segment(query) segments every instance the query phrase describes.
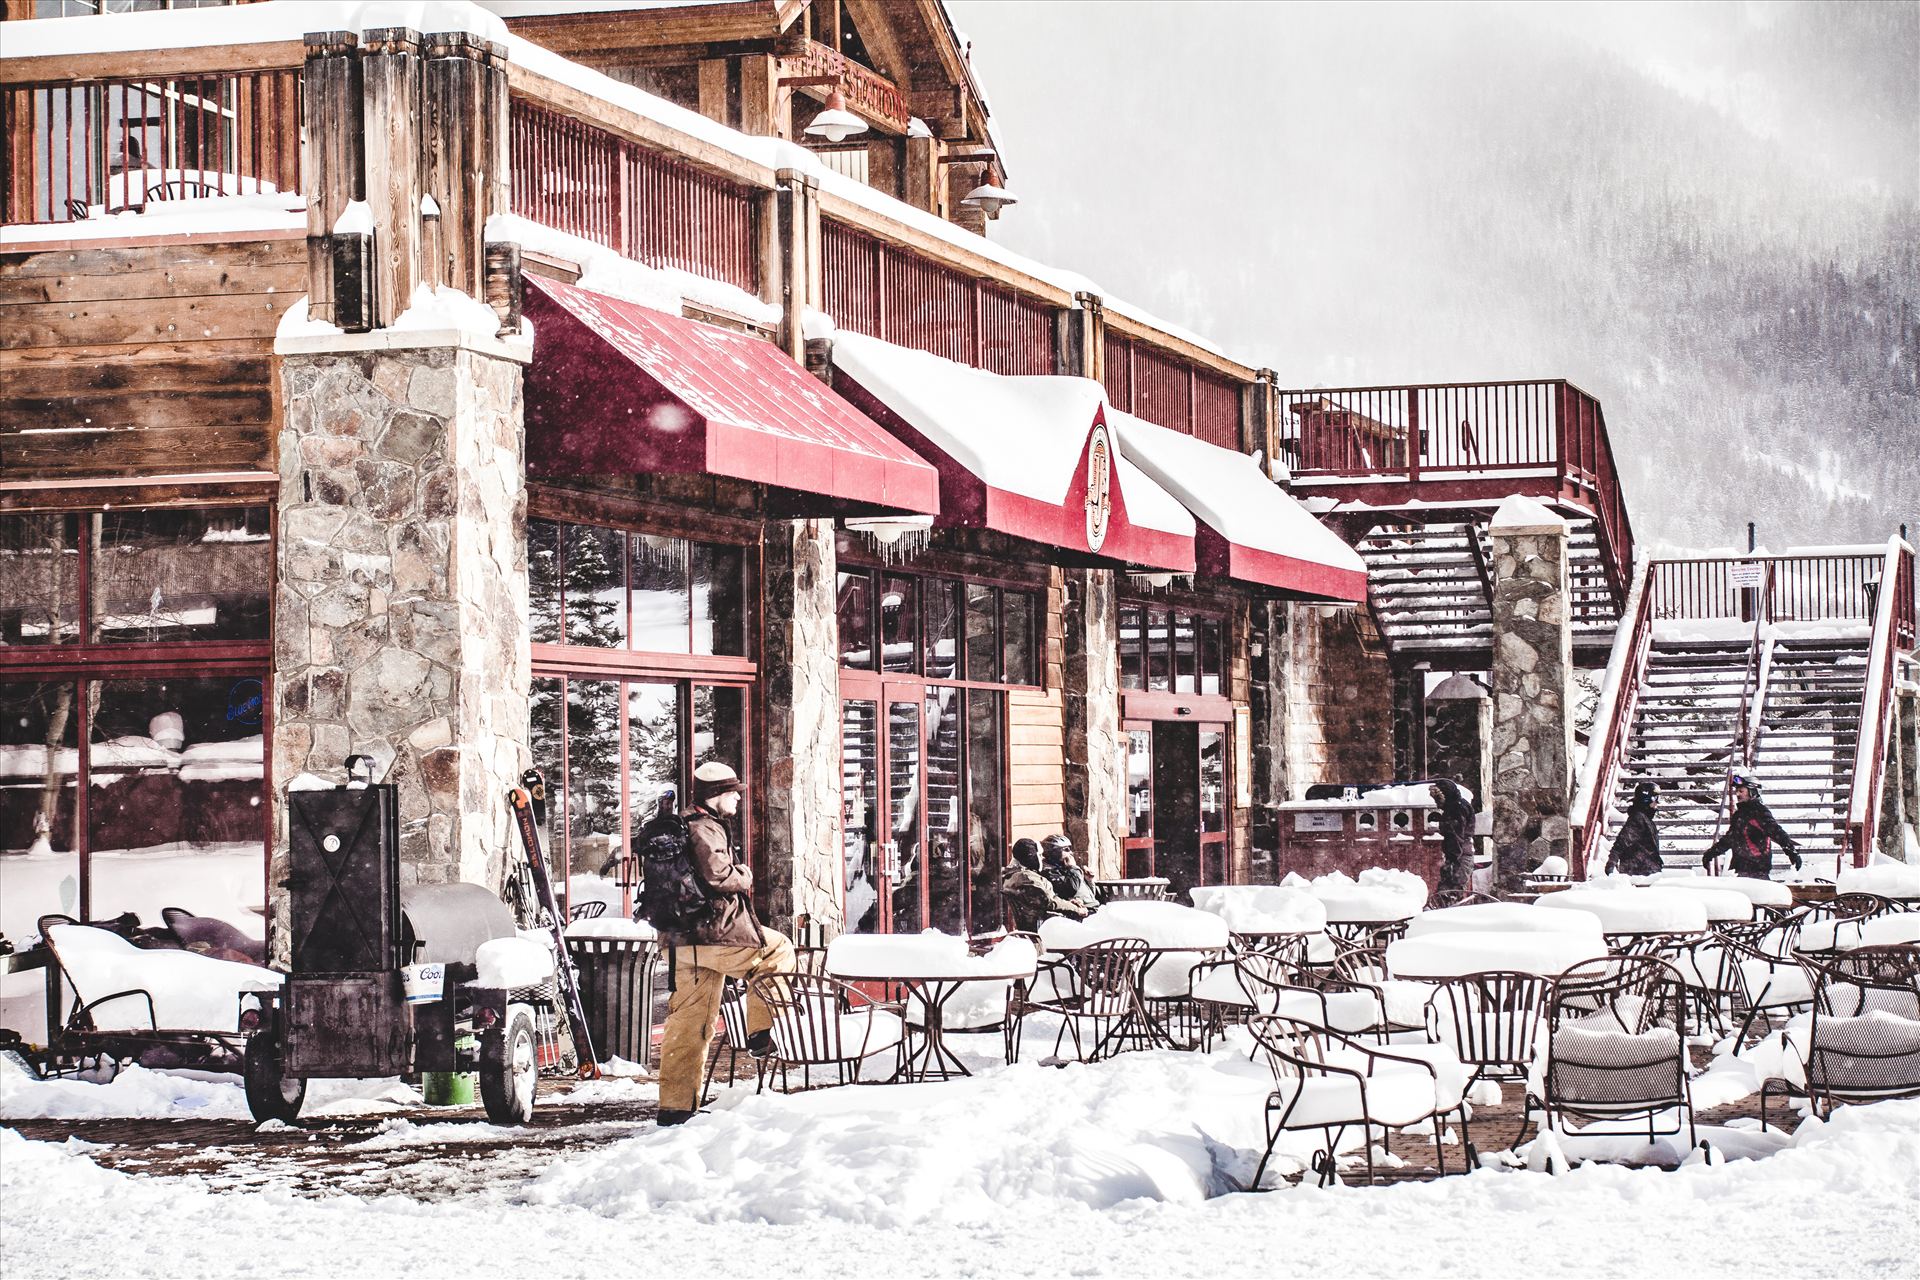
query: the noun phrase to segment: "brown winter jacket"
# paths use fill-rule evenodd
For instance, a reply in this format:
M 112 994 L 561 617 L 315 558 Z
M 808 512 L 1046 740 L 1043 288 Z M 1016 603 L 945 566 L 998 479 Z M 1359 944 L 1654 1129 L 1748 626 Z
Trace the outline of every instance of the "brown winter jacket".
M 691 860 L 695 874 L 713 895 L 713 910 L 705 921 L 687 933 L 669 933 L 664 940 L 677 946 L 700 945 L 762 947 L 765 941 L 751 904 L 752 875 L 743 857 L 737 854 L 727 827 L 717 816 L 697 806 L 686 812 Z

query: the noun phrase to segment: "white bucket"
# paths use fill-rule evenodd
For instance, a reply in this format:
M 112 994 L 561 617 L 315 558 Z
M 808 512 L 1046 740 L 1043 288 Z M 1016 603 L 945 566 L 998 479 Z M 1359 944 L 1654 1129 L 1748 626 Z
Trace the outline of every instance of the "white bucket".
M 407 1003 L 420 1004 L 438 1001 L 443 998 L 445 967 L 443 963 L 418 963 L 402 967 L 403 986 Z

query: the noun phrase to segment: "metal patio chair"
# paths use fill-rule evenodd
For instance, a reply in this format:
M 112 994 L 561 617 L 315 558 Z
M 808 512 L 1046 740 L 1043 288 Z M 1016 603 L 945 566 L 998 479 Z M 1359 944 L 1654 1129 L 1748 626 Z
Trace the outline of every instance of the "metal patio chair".
M 1347 1129 L 1360 1125 L 1369 1185 L 1376 1179 L 1372 1132 L 1432 1124 L 1437 1166 L 1442 1177 L 1446 1171 L 1440 1118 L 1458 1110 L 1465 1121 L 1461 1080 L 1444 1080 L 1433 1062 L 1375 1045 L 1367 1045 L 1322 1028 L 1277 1015 L 1258 1015 L 1248 1023 L 1259 1054 L 1264 1054 L 1275 1081 L 1264 1105 L 1265 1147 L 1249 1189 L 1258 1189 L 1279 1138 L 1285 1132 L 1321 1130 L 1326 1143 L 1309 1165 L 1324 1187 L 1336 1181 L 1338 1143 Z
M 1538 1083 L 1544 1129 L 1571 1119 L 1585 1123 L 1645 1120 L 1650 1143 L 1660 1134 L 1659 1118 L 1676 1111 L 1678 1121 L 1669 1133 L 1687 1132 L 1689 1150 L 1696 1138 L 1687 1053 L 1687 985 L 1683 974 L 1667 961 L 1647 956 L 1614 957 L 1576 966 L 1555 979 L 1549 1000 L 1546 1064 Z
M 1058 1062 L 1061 1046 L 1070 1032 L 1078 1061 L 1093 1062 L 1116 1051 L 1128 1041 L 1151 1042 L 1151 1026 L 1140 995 L 1140 978 L 1150 953 L 1147 942 L 1136 937 L 1099 941 L 1043 963 L 1035 977 L 1034 997 L 1028 1000 L 1025 1011 L 1058 1014 L 1063 1022 L 1048 1062 Z M 1080 1024 L 1091 1023 L 1092 1049 L 1089 1054 Z
M 1761 1122 L 1768 1126 L 1770 1097 L 1807 1097 L 1817 1117 L 1830 1116 L 1834 1106 L 1920 1096 L 1920 946 L 1908 945 L 1859 948 L 1829 962 L 1805 961 L 1814 978 L 1815 998 L 1803 1039 L 1791 1028 L 1785 1033 L 1788 1054 L 1798 1053 L 1803 1079 L 1768 1079 L 1761 1090 Z
M 1539 975 L 1514 971 L 1488 971 L 1439 981 L 1427 1008 L 1427 1038 L 1432 1042 L 1450 1046 L 1470 1075 L 1469 1084 L 1483 1081 L 1524 1084 L 1536 1058 L 1541 1033 L 1545 1026 L 1551 983 Z M 1463 1114 L 1462 1131 L 1470 1165 L 1478 1156 L 1471 1134 L 1470 1116 Z M 1530 1095 L 1524 1097 L 1520 1129 L 1514 1141 L 1516 1146 L 1526 1132 L 1532 1112 Z
M 772 1015 L 772 1050 L 755 1092 L 778 1070 L 780 1091 L 790 1092 L 790 1069 L 801 1068 L 803 1089 L 811 1087 L 811 1071 L 830 1068 L 839 1084 L 861 1083 L 861 1073 L 868 1059 L 891 1052 L 897 1079 L 905 1065 L 906 1026 L 898 1014 L 874 1001 L 854 986 L 826 976 L 805 973 L 760 975 L 749 980 L 749 991 L 766 1003 Z

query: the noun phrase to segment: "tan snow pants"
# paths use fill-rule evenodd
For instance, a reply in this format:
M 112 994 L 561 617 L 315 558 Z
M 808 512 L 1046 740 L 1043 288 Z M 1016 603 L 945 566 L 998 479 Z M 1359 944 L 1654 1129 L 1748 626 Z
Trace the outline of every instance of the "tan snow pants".
M 697 1107 L 716 1016 L 719 1011 L 726 978 L 748 979 L 759 975 L 794 971 L 795 955 L 791 941 L 775 930 L 763 928 L 764 944 L 758 948 L 743 946 L 679 946 L 674 949 L 675 988 L 670 997 L 663 1035 L 659 1085 L 660 1109 L 691 1111 Z M 756 994 L 747 997 L 747 1027 L 749 1035 L 771 1027 L 771 1013 Z

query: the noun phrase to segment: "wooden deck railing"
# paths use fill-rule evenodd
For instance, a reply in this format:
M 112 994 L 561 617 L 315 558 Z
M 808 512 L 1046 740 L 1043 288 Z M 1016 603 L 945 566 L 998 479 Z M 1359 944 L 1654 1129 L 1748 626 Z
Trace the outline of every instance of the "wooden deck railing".
M 1632 722 L 1651 641 L 1654 594 L 1652 564 L 1642 562 L 1635 575 L 1623 615 L 1626 624 L 1617 632 L 1594 721 L 1595 736 L 1590 742 L 1570 812 L 1573 875 L 1584 879 L 1590 860 L 1596 850 L 1619 771 L 1626 726 Z
M 1774 556 L 1688 558 L 1656 562 L 1655 618 L 1664 619 L 1872 623 L 1873 603 L 1886 559 L 1883 549 L 1862 546 L 1829 552 L 1785 554 Z
M 1284 390 L 1279 392 L 1277 443 L 1297 486 L 1342 485 L 1361 480 L 1406 484 L 1406 499 L 1425 498 L 1419 486 L 1456 491 L 1462 482 L 1499 481 L 1518 494 L 1577 488 L 1594 513 L 1609 578 L 1617 595 L 1625 594 L 1634 556 L 1632 529 L 1599 400 L 1562 379 L 1494 382 Z
M 3 206 L 8 223 L 58 223 L 142 210 L 153 201 L 300 191 L 301 70 L 294 67 L 7 83 L 0 98 L 8 149 Z

